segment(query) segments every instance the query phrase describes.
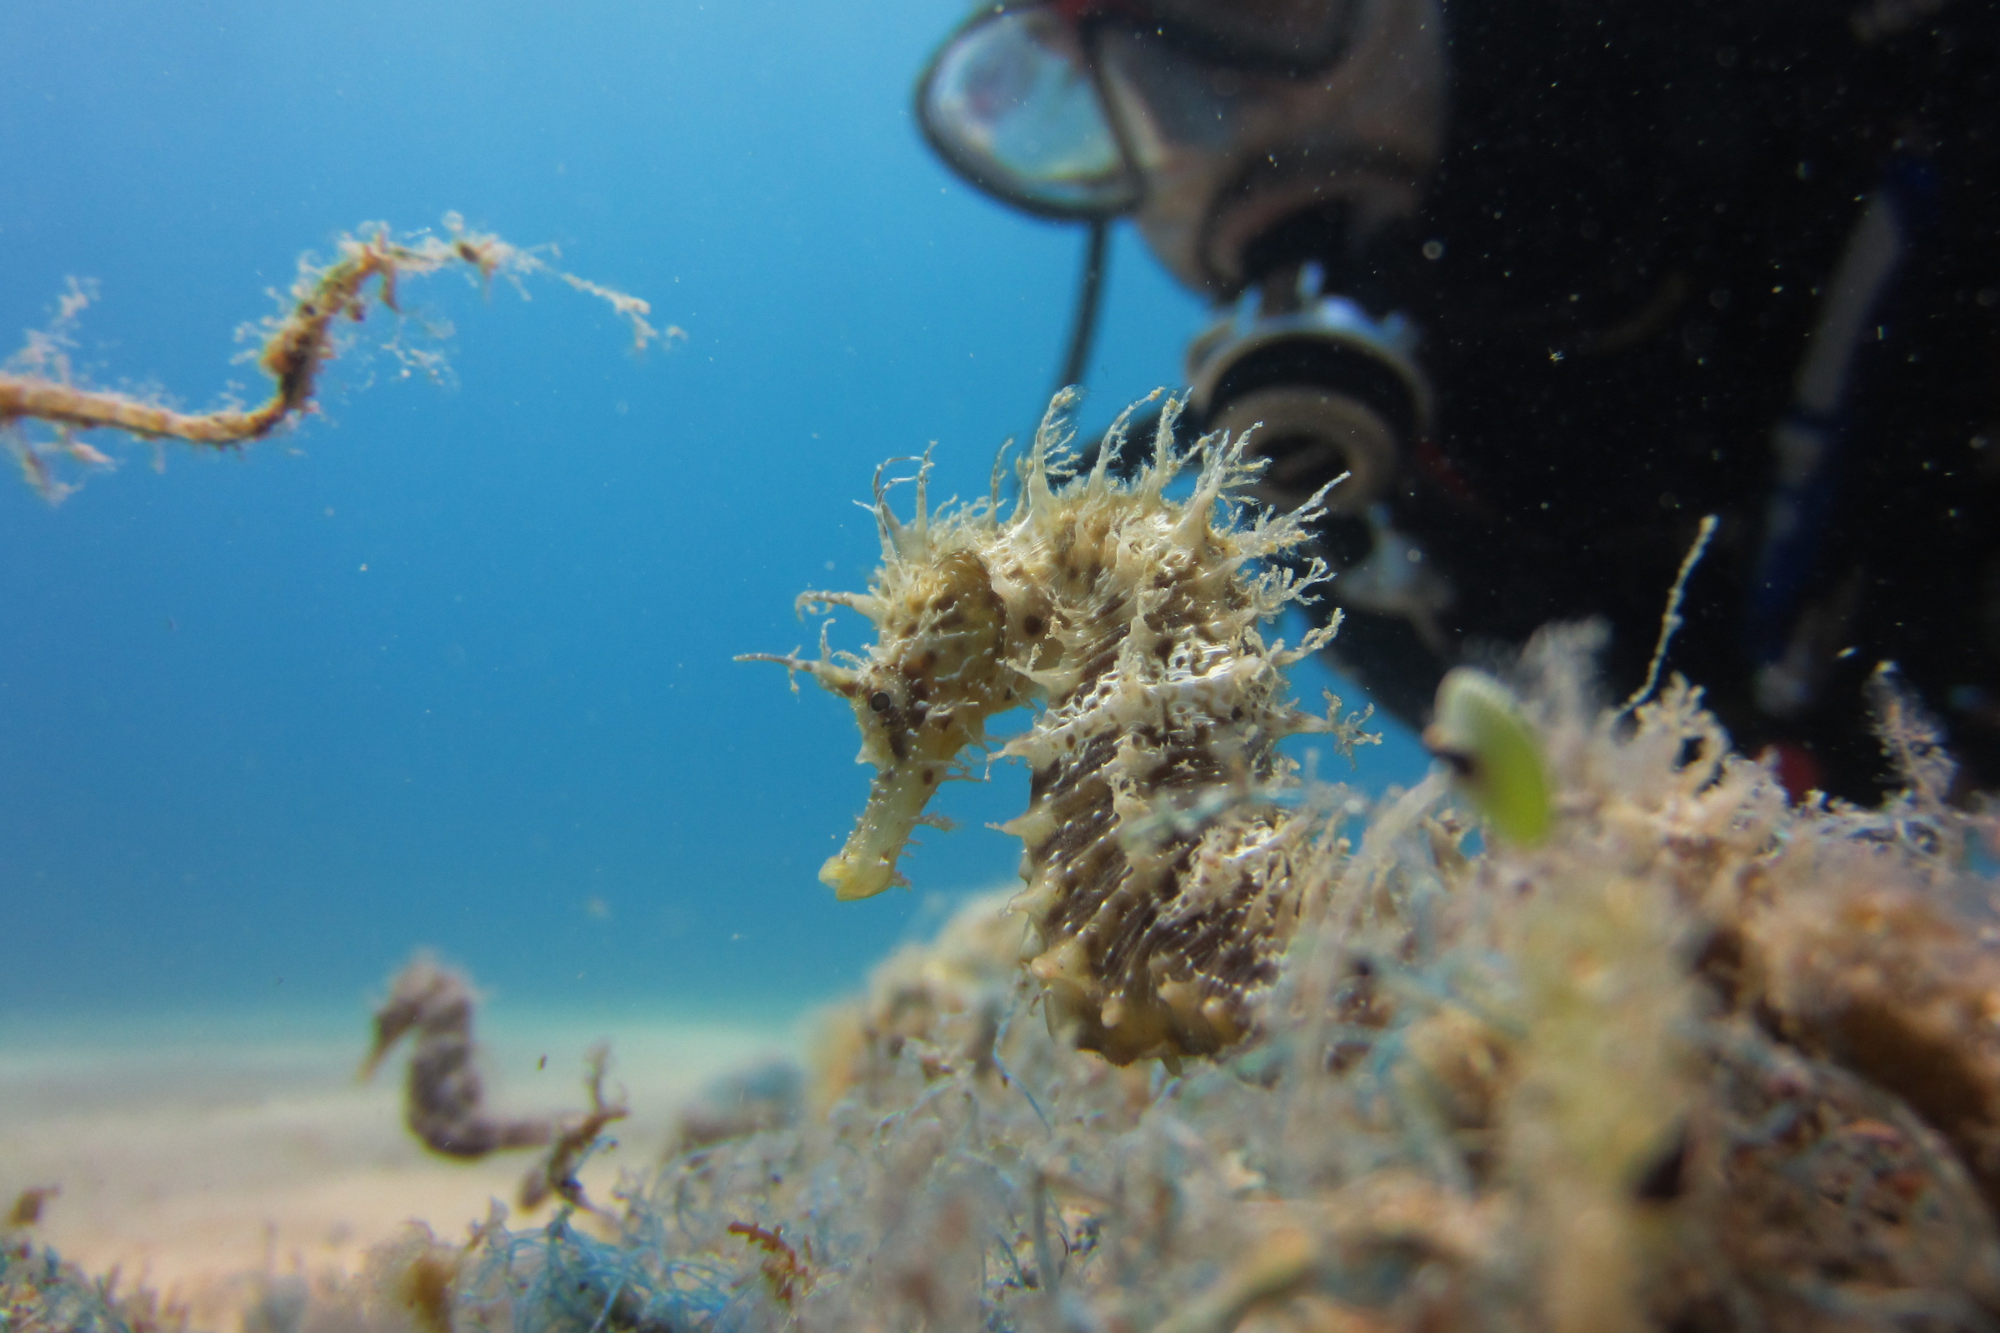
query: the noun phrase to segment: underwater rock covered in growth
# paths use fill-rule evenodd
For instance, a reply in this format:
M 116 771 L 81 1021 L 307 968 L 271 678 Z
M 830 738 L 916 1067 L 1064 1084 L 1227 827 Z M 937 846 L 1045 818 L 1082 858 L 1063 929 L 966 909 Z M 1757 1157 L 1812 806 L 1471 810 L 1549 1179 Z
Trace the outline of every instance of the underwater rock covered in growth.
M 1444 774 L 1375 808 L 1330 792 L 1298 812 L 1323 854 L 1294 868 L 1299 926 L 1248 1038 L 1221 1062 L 1117 1067 L 1054 1034 L 1029 1011 L 1039 985 L 1016 962 L 1033 925 L 995 899 L 969 906 L 936 944 L 905 949 L 828 1026 L 812 1106 L 787 1130 L 753 1134 L 674 1160 L 633 1196 L 630 1226 L 670 1228 L 665 1254 L 724 1265 L 716 1327 L 1241 1330 L 1755 1330 L 1990 1327 L 1999 1312 L 2000 954 L 1982 933 L 1991 886 L 1965 869 L 1968 818 L 1947 807 L 1936 743 L 1884 687 L 1884 725 L 1909 785 L 1882 810 L 1791 804 L 1769 772 L 1733 753 L 1694 690 L 1678 682 L 1631 715 L 1597 707 L 1588 689 L 1590 635 L 1568 630 L 1539 640 L 1520 669 L 1524 717 L 1543 749 L 1553 814 L 1545 838 L 1472 850 Z M 783 1241 L 785 1260 L 745 1241 L 742 1226 Z
M 1022 501 L 897 523 L 879 496 L 885 564 L 868 596 L 808 596 L 864 611 L 880 632 L 867 657 L 790 662 L 853 701 L 878 778 L 859 828 L 822 875 L 840 891 L 880 889 L 933 783 L 908 776 L 982 739 L 984 718 L 1011 702 L 1037 704 L 1030 728 L 999 749 L 1032 765 L 1023 890 L 1006 911 L 974 906 L 940 941 L 888 964 L 822 1055 L 820 1117 L 669 1167 L 640 1207 L 686 1203 L 793 1235 L 813 1279 L 782 1304 L 805 1325 L 1215 1329 L 1989 1327 L 2000 1314 L 2000 965 L 1990 883 L 1968 868 L 1968 847 L 1994 826 L 1947 806 L 1950 761 L 1886 668 L 1875 685 L 1879 731 L 1906 784 L 1880 811 L 1789 799 L 1768 771 L 1736 754 L 1686 682 L 1612 710 L 1591 691 L 1594 630 L 1551 630 L 1528 648 L 1514 684 L 1466 678 L 1448 720 L 1456 768 L 1374 809 L 1335 789 L 1283 810 L 1275 737 L 1316 725 L 1280 704 L 1285 653 L 1264 650 L 1255 626 L 1312 580 L 1255 564 L 1298 543 L 1300 517 L 1244 522 L 1229 493 L 1254 475 L 1238 441 L 1207 440 L 1193 497 L 1172 501 L 1169 431 L 1136 481 L 1063 476 L 1053 423 L 1026 461 Z M 1455 792 L 1495 819 L 1477 846 Z M 1182 1079 L 1175 1055 L 1226 1055 Z M 1063 1023 L 1015 1022 L 1039 1002 Z
M 497 1217 L 463 1247 L 415 1235 L 384 1253 L 346 1310 L 386 1309 L 412 1289 L 431 1293 L 424 1326 L 557 1333 L 597 1330 L 1146 1330 L 1179 1333 L 1446 1333 L 1988 1329 L 1999 1316 L 2000 956 L 1987 933 L 1991 885 L 1966 869 L 1966 840 L 1982 828 L 1942 802 L 1949 766 L 1885 684 L 1882 719 L 1907 788 L 1878 811 L 1790 801 L 1767 770 L 1734 754 L 1694 690 L 1679 682 L 1629 714 L 1592 700 L 1587 632 L 1562 630 L 1533 644 L 1513 682 L 1550 788 L 1550 825 L 1539 841 L 1473 844 L 1446 773 L 1372 807 L 1340 791 L 1319 792 L 1295 814 L 1321 850 L 1292 871 L 1299 923 L 1246 1038 L 1218 1060 L 1115 1065 L 1053 1032 L 1031 1010 L 1042 987 L 1019 964 L 1033 925 L 998 896 L 969 904 L 934 943 L 909 946 L 879 968 L 863 996 L 829 1014 L 805 1095 L 780 1123 L 759 1117 L 629 1180 L 615 1227 L 579 1216 L 517 1232 Z
M 1316 558 L 1295 569 L 1275 560 L 1307 542 L 1321 496 L 1287 516 L 1251 516 L 1242 494 L 1261 468 L 1239 440 L 1209 440 L 1185 500 L 1167 491 L 1191 461 L 1174 447 L 1175 402 L 1163 412 L 1150 460 L 1128 481 L 1110 474 L 1123 419 L 1089 471 L 1078 474 L 1064 417 L 1072 397 L 1058 397 L 1020 468 L 1020 498 L 1005 508 L 996 494 L 975 505 L 929 512 L 922 470 L 912 522 L 896 518 L 878 474 L 875 505 L 884 559 L 868 594 L 808 592 L 800 604 L 854 608 L 874 622 L 878 637 L 867 654 L 778 659 L 852 702 L 863 736 L 862 759 L 878 768 L 865 813 L 820 877 L 843 899 L 867 897 L 901 881 L 896 862 L 940 782 L 959 774 L 961 753 L 985 745 L 988 718 L 1028 704 L 1035 724 L 997 749 L 1031 769 L 1030 808 L 1007 828 L 1025 843 L 1023 910 L 1040 942 L 1029 969 L 1045 985 L 1050 1013 L 1078 1044 L 1121 1064 L 1143 1057 L 1212 1053 L 1242 1038 L 1292 927 L 1297 898 L 1287 890 L 1294 859 L 1312 852 L 1264 794 L 1291 775 L 1275 746 L 1284 736 L 1336 727 L 1289 706 L 1283 670 L 1332 638 L 1330 625 L 1291 650 L 1264 644 L 1258 627 L 1328 576 Z
M 1028 491 L 1022 507 L 1062 539 L 1062 513 L 1100 515 L 1069 546 L 1162 562 L 1158 579 L 1136 578 L 1125 631 L 1092 640 L 1069 615 L 1101 581 L 1043 590 L 1043 631 L 1015 640 L 1016 589 L 991 591 L 962 672 L 1004 682 L 979 662 L 1025 668 L 1043 708 L 1008 747 L 1038 767 L 1031 819 L 1065 789 L 1102 783 L 1126 838 L 1073 837 L 1030 823 L 1027 890 L 968 904 L 935 942 L 907 947 L 878 968 L 864 995 L 829 1013 L 802 1096 L 775 1095 L 736 1120 L 711 1114 L 659 1168 L 628 1179 L 615 1217 L 567 1212 L 547 1227 L 511 1231 L 499 1212 L 462 1245 L 416 1231 L 377 1252 L 361 1280 L 316 1291 L 284 1328 L 686 1333 L 762 1330 L 1072 1330 L 1082 1333 L 1657 1333 L 1992 1329 L 2000 1313 L 2000 957 L 1990 882 L 1970 867 L 1969 849 L 1994 823 L 1946 804 L 1952 770 L 1930 725 L 1880 675 L 1878 725 L 1904 786 L 1878 810 L 1791 800 L 1767 769 L 1735 753 L 1694 688 L 1674 680 L 1651 702 L 1610 710 L 1592 692 L 1592 630 L 1545 631 L 1480 704 L 1511 712 L 1538 772 L 1535 818 L 1481 829 L 1446 771 L 1374 805 L 1338 788 L 1308 790 L 1277 816 L 1282 769 L 1254 735 L 1227 730 L 1193 662 L 1240 663 L 1254 700 L 1278 698 L 1278 652 L 1258 647 L 1249 614 L 1293 591 L 1237 557 L 1287 530 L 1189 512 L 1242 455 L 1214 444 L 1189 502 L 1093 475 Z M 1060 912 L 1061 887 L 1108 867 L 1163 902 L 1153 915 L 1113 892 L 1098 905 L 1149 926 L 1168 921 L 1211 858 L 1255 870 L 1238 916 L 1265 978 L 1230 994 L 1234 1040 L 1211 1059 L 1151 1061 L 1114 1046 L 1120 1023 L 1044 1024 L 1035 1005 L 1080 1003 L 1023 958 L 1044 959 L 1073 924 L 1108 1000 L 1120 941 Z M 903 650 L 956 627 L 929 587 L 978 592 L 968 559 L 1021 549 L 992 509 L 886 529 L 899 570 L 856 604 L 885 628 L 869 657 L 794 664 L 853 697 L 885 764 L 870 811 L 903 821 L 861 831 L 829 875 L 887 873 L 922 804 L 897 776 L 923 755 L 917 711 L 989 696 L 918 666 Z M 1210 557 L 1255 588 L 1211 619 L 1168 611 Z M 0 1296 L 55 1291 L 72 1277 L 23 1250 L 0 1250 Z M 1117 706 L 1141 740 L 1096 761 L 1074 724 Z M 1180 1023 L 1169 960 L 1142 978 L 1184 1051 L 1224 1030 Z M 1152 837 L 1178 848 L 1157 877 L 1146 859 Z M 1212 745 L 1233 757 L 1182 780 Z M 1137 680 L 1130 696 L 1106 681 L 1123 661 Z M 1150 935 L 1151 959 L 1175 959 L 1170 936 Z

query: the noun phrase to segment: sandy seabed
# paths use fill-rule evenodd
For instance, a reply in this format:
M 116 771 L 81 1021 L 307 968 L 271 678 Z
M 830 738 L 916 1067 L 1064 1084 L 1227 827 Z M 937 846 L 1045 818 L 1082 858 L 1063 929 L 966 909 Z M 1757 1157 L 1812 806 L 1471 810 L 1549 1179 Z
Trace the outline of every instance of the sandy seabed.
M 250 1275 L 356 1271 L 366 1251 L 416 1218 L 443 1238 L 464 1236 L 497 1199 L 511 1202 L 534 1153 L 508 1153 L 470 1164 L 428 1155 L 404 1128 L 401 1111 L 403 1060 L 393 1058 L 369 1084 L 357 1078 L 370 1030 L 359 1007 L 353 1015 L 285 1025 L 221 1020 L 111 1019 L 6 1034 L 0 1045 L 0 1208 L 30 1187 L 57 1187 L 32 1235 L 87 1271 L 141 1281 L 189 1310 L 199 1326 L 215 1327 L 243 1303 Z M 719 1022 L 681 1016 L 577 1016 L 539 1013 L 502 1003 L 480 1013 L 482 1060 L 491 1105 L 502 1115 L 574 1111 L 586 1104 L 582 1083 L 586 1052 L 601 1041 L 612 1048 L 611 1090 L 622 1087 L 634 1114 L 614 1129 L 616 1149 L 596 1155 L 581 1175 L 592 1198 L 607 1199 L 621 1169 L 640 1169 L 659 1160 L 680 1105 L 716 1076 L 799 1048 L 797 1022 Z

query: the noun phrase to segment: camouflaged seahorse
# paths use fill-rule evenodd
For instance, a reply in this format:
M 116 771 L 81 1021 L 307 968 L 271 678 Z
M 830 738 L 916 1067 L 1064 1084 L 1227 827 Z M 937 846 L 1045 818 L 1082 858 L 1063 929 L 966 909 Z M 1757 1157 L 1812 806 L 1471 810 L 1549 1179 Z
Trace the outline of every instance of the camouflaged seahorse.
M 1039 942 L 1028 968 L 1045 986 L 1052 1019 L 1111 1061 L 1212 1053 L 1244 1036 L 1298 912 L 1287 869 L 1302 829 L 1287 836 L 1288 813 L 1264 797 L 1291 776 L 1275 745 L 1288 734 L 1332 729 L 1332 721 L 1296 711 L 1285 697 L 1284 668 L 1325 644 L 1331 625 L 1292 650 L 1262 642 L 1258 626 L 1327 576 L 1317 559 L 1296 570 L 1271 559 L 1304 543 L 1321 497 L 1285 516 L 1255 515 L 1243 496 L 1261 468 L 1240 438 L 1210 437 L 1185 454 L 1174 446 L 1175 403 L 1167 403 L 1149 461 L 1128 481 L 1108 471 L 1124 421 L 1088 473 L 1078 471 L 1062 395 L 1052 406 L 1020 471 L 1019 499 L 985 501 L 928 512 L 923 463 L 912 522 L 893 515 L 878 471 L 875 504 L 884 556 L 869 593 L 807 592 L 801 607 L 848 606 L 874 622 L 878 639 L 863 657 L 822 649 L 818 660 L 773 657 L 851 701 L 864 738 L 860 758 L 878 768 L 865 813 L 820 877 L 843 899 L 867 897 L 901 881 L 897 860 L 940 782 L 967 774 L 959 756 L 985 744 L 988 718 L 1023 704 L 1036 708 L 1033 725 L 998 747 L 1032 769 L 1030 807 L 1007 827 L 1025 843 L 1023 898 Z M 1199 458 L 1192 495 L 1177 501 L 1167 487 Z

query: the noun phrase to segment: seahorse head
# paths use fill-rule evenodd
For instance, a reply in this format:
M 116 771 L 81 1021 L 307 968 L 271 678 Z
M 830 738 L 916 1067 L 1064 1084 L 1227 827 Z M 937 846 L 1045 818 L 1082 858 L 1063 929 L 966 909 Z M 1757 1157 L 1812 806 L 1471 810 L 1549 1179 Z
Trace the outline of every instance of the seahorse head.
M 916 517 L 906 525 L 890 509 L 888 484 L 877 474 L 874 508 L 883 542 L 883 559 L 868 593 L 810 592 L 798 599 L 802 608 L 848 607 L 870 618 L 877 632 L 865 655 L 823 651 L 817 660 L 766 657 L 810 674 L 825 688 L 851 702 L 863 740 L 857 760 L 876 767 L 868 804 L 845 844 L 821 869 L 820 878 L 843 900 L 866 898 L 904 881 L 896 865 L 917 825 L 942 822 L 924 811 L 942 782 L 965 776 L 962 754 L 984 747 L 987 719 L 1029 701 L 1033 684 L 1017 669 L 1018 645 L 1031 642 L 1042 629 L 997 592 L 981 547 L 990 545 L 994 523 L 992 502 L 932 514 L 927 507 L 927 458 L 916 475 Z

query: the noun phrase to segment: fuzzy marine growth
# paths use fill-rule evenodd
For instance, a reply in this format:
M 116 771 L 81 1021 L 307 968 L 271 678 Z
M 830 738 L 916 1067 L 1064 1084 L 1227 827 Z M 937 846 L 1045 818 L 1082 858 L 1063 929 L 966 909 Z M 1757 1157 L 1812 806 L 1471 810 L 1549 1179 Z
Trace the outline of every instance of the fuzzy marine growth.
M 865 655 L 774 658 L 851 701 L 864 738 L 860 758 L 878 768 L 866 811 L 820 876 L 842 899 L 867 897 L 901 881 L 896 862 L 940 781 L 965 774 L 961 753 L 985 744 L 988 718 L 1023 704 L 1036 707 L 1032 726 L 998 747 L 1032 769 L 1030 808 L 1007 827 L 1025 843 L 1023 909 L 1039 940 L 1028 968 L 1045 986 L 1052 1017 L 1113 1062 L 1214 1052 L 1243 1036 L 1297 913 L 1287 867 L 1304 830 L 1287 831 L 1287 814 L 1267 798 L 1290 774 L 1275 744 L 1289 733 L 1332 730 L 1332 721 L 1296 711 L 1285 697 L 1283 668 L 1326 643 L 1331 625 L 1292 651 L 1262 642 L 1258 626 L 1326 576 L 1317 560 L 1300 572 L 1271 561 L 1304 542 L 1321 497 L 1289 515 L 1249 518 L 1240 497 L 1261 468 L 1238 439 L 1204 439 L 1193 494 L 1176 501 L 1166 489 L 1195 456 L 1176 453 L 1170 401 L 1148 462 L 1128 481 L 1109 473 L 1110 446 L 1087 473 L 1077 471 L 1063 394 L 1055 401 L 1020 469 L 1020 498 L 928 511 L 922 470 L 913 522 L 895 518 L 878 475 L 875 506 L 884 558 L 868 594 L 808 592 L 801 606 L 848 606 L 874 621 L 878 638 Z

